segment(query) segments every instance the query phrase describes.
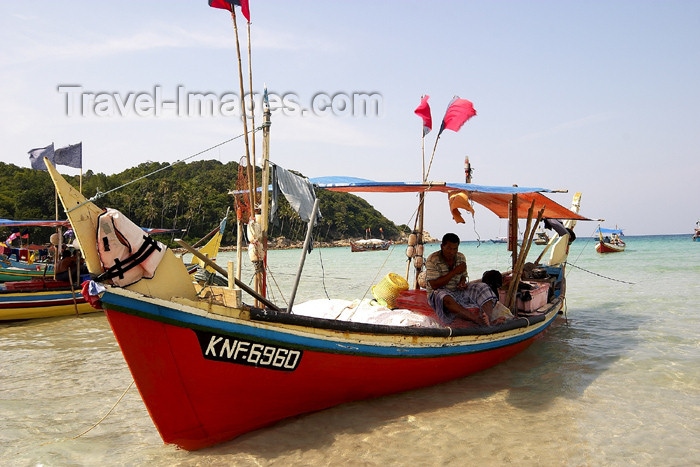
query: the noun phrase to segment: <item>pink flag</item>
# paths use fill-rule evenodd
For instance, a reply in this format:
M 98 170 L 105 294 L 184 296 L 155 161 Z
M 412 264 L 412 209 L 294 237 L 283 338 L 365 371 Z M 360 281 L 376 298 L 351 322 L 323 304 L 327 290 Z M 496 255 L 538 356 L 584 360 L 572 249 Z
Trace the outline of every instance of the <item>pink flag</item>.
M 209 0 L 209 5 L 214 8 L 218 8 L 227 10 L 232 11 L 233 6 L 241 6 L 241 12 L 248 22 L 250 22 L 249 0 Z
M 432 121 L 430 108 L 428 103 L 429 95 L 426 95 L 421 98 L 421 102 L 414 112 L 423 119 L 423 136 L 425 136 L 431 131 L 432 127 Z
M 461 99 L 457 96 L 455 96 L 448 106 L 445 116 L 444 116 L 438 136 L 441 134 L 444 129 L 449 129 L 456 132 L 460 129 L 467 120 L 476 115 L 476 112 L 471 102 L 465 99 Z

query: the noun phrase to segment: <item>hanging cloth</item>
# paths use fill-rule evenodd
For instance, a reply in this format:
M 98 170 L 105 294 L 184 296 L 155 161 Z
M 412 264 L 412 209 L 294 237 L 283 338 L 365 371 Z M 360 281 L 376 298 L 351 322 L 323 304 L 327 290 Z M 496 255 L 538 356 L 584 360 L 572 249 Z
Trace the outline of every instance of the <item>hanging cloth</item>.
M 314 202 L 316 197 L 312 184 L 308 179 L 298 176 L 277 165 L 272 164 L 272 204 L 270 214 L 270 220 L 275 226 L 277 222 L 278 198 L 280 190 L 285 197 L 294 211 L 298 213 L 300 217 L 303 221 L 308 223 L 310 220 Z M 322 217 L 319 210 L 314 223 L 317 223 Z
M 308 179 L 298 176 L 275 164 L 272 164 L 272 195 L 270 215 L 270 222 L 274 225 L 278 225 L 278 199 L 280 191 L 284 195 L 291 207 L 300 217 L 306 223 L 310 222 L 313 208 L 316 197 L 312 184 Z M 322 218 L 321 214 L 319 210 L 314 221 L 314 226 Z M 309 245 L 309 251 L 311 251 L 311 242 Z
M 458 209 L 464 209 L 470 212 L 474 216 L 474 210 L 469 200 L 467 193 L 462 191 L 457 192 L 450 192 L 448 195 L 449 201 L 449 205 L 453 218 L 456 223 L 465 223 L 465 222 Z

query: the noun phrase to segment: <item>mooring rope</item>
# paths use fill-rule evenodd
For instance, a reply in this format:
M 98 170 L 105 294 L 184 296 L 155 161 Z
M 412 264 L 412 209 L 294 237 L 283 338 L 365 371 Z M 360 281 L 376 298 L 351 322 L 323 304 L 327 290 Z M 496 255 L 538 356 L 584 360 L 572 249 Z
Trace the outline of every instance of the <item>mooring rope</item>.
M 83 432 L 69 439 L 76 439 L 84 435 L 96 427 L 109 416 L 116 407 L 121 401 L 126 394 L 133 385 L 134 381 L 132 380 L 130 384 L 115 403 L 111 409 L 96 423 L 92 426 Z
M 116 407 L 121 401 L 134 383 L 133 379 L 126 389 L 112 407 L 101 419 L 86 430 L 79 434 L 70 438 L 66 438 L 58 440 L 46 442 L 41 444 L 41 446 L 51 444 L 62 441 L 73 440 L 77 439 L 81 437 L 89 432 L 96 427 L 110 415 Z
M 617 279 L 606 276 L 587 270 L 576 265 L 572 263 L 566 262 L 565 264 L 593 275 L 606 279 L 617 282 L 633 285 L 635 284 L 634 282 L 630 282 Z

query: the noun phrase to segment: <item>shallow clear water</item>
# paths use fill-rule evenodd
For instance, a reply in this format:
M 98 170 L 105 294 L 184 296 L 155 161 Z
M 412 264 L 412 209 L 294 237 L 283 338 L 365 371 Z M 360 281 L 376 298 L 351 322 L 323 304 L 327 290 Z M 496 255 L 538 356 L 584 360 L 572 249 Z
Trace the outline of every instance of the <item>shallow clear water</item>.
M 134 386 L 128 389 L 132 379 L 103 314 L 0 324 L 0 465 L 370 465 L 700 465 L 700 295 L 700 245 L 686 236 L 627 237 L 626 253 L 597 255 L 592 241 L 580 237 L 571 247 L 567 277 L 567 314 L 524 353 L 487 371 L 442 385 L 342 406 L 290 419 L 199 452 L 188 452 L 163 444 Z M 360 298 L 388 272 L 406 273 L 403 245 L 388 252 L 351 253 L 348 248 L 315 249 L 307 260 L 295 303 L 314 298 Z M 487 269 L 507 269 L 510 259 L 504 244 L 462 243 L 473 279 Z M 270 251 L 269 264 L 281 292 L 274 290 L 275 299 L 289 298 L 301 250 Z M 124 393 L 114 410 L 90 432 L 78 437 L 104 417 Z M 226 253 L 219 263 L 236 255 Z M 533 246 L 533 260 L 541 249 Z

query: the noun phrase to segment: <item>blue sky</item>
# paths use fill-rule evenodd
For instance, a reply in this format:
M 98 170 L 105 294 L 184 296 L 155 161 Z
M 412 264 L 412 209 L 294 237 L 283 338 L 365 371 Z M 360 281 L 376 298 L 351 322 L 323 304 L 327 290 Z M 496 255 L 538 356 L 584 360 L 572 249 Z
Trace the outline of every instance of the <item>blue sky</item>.
M 261 93 L 264 82 L 272 94 L 294 95 L 305 108 L 316 94 L 375 93 L 381 97 L 381 115 L 273 115 L 271 159 L 282 166 L 310 176 L 345 175 L 382 180 L 416 180 L 421 178 L 421 121 L 413 112 L 423 94 L 429 94 L 435 128 L 439 125 L 448 103 L 455 94 L 472 101 L 478 113 L 458 132 L 445 131 L 440 139 L 429 179 L 462 181 L 464 156 L 470 156 L 476 184 L 535 186 L 569 189 L 569 193 L 551 196 L 567 206 L 574 192 L 582 191 L 582 214 L 605 219 L 604 227 L 623 227 L 627 235 L 691 233 L 699 214 L 698 110 L 700 106 L 700 1 L 466 1 L 462 2 L 388 1 L 323 2 L 251 0 L 254 90 Z M 175 162 L 242 133 L 242 122 L 234 116 L 178 116 L 172 111 L 140 115 L 132 112 L 66 114 L 66 95 L 58 86 L 79 86 L 83 93 L 123 98 L 139 93 L 154 95 L 156 86 L 166 101 L 176 96 L 178 87 L 189 93 L 239 94 L 233 27 L 228 13 L 208 7 L 206 0 L 135 2 L 0 2 L 0 103 L 0 130 L 4 161 L 29 168 L 28 150 L 52 143 L 57 147 L 83 141 L 83 169 L 112 174 L 146 161 Z M 454 230 L 464 239 L 487 238 L 505 234 L 505 224 L 481 209 L 465 226 L 452 223 L 444 194 L 430 197 L 425 227 L 435 237 Z M 412 223 L 414 196 L 374 195 L 367 199 L 396 223 Z M 200 158 L 238 161 L 244 153 L 242 139 L 207 153 Z M 591 235 L 597 223 L 577 226 L 578 235 Z M 437 130 L 425 138 L 428 158 Z M 245 34 L 245 24 L 239 14 L 239 33 Z M 63 167 L 60 171 L 73 175 L 77 170 Z

